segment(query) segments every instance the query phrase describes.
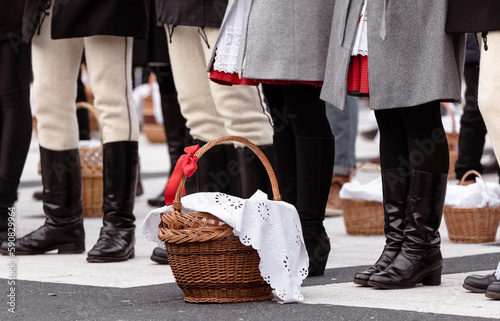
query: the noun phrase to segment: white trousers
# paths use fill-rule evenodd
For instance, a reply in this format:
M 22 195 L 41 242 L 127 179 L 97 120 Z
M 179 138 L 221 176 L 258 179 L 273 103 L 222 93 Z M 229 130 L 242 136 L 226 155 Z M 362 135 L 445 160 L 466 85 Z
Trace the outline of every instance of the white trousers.
M 33 85 L 33 94 L 38 127 L 39 142 L 42 147 L 53 150 L 64 150 L 77 148 L 79 138 L 75 104 L 77 89 L 77 79 L 84 47 L 91 87 L 95 98 L 94 104 L 100 115 L 99 121 L 103 129 L 103 143 L 119 141 L 137 141 L 139 129 L 137 117 L 132 98 L 132 63 L 132 37 L 98 36 L 55 40 L 51 39 L 51 14 L 43 22 L 39 35 L 35 35 L 32 41 L 32 60 L 34 80 Z
M 499 62 L 500 58 L 500 31 L 490 31 L 487 35 L 487 42 L 488 50 L 484 51 L 484 44 L 482 43 L 481 34 L 476 35 L 480 41 L 481 54 L 479 75 L 478 102 L 479 108 L 484 120 L 493 148 L 496 158 L 500 160 L 500 66 Z
M 193 138 L 208 141 L 222 136 L 231 135 L 242 136 L 257 145 L 265 145 L 272 144 L 272 120 L 263 102 L 260 87 L 250 86 L 223 86 L 210 81 L 206 68 L 219 32 L 219 28 L 204 28 L 204 30 L 188 26 L 176 26 L 171 37 L 168 33 L 173 27 L 165 25 L 167 33 L 169 51 L 175 85 L 177 90 L 181 112 L 187 121 L 186 126 L 190 129 L 190 133 Z M 205 34 L 210 49 L 200 33 Z

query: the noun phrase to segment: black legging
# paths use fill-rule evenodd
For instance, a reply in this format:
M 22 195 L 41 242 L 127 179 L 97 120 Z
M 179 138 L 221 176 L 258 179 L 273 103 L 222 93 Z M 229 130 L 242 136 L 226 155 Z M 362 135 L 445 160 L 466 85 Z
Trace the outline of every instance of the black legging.
M 23 44 L 13 47 L 10 42 L 7 40 L 0 42 L 0 68 L 1 72 L 0 83 L 0 177 L 6 178 L 16 181 L 20 179 L 27 155 L 31 139 L 32 127 L 32 119 L 30 107 L 29 95 L 31 78 L 31 57 L 30 44 Z
M 312 85 L 299 84 L 281 85 L 271 85 L 263 84 L 263 90 L 269 105 L 274 124 L 274 135 L 293 135 L 307 137 L 332 137 L 331 129 L 325 111 L 325 103 L 319 98 L 321 87 L 316 87 Z
M 449 154 L 446 136 L 441 120 L 440 107 L 439 101 L 434 101 L 428 103 L 412 107 L 397 108 L 384 110 L 376 110 L 375 113 L 380 132 L 380 163 L 382 169 L 391 169 L 403 167 L 433 173 L 448 173 L 449 165 Z

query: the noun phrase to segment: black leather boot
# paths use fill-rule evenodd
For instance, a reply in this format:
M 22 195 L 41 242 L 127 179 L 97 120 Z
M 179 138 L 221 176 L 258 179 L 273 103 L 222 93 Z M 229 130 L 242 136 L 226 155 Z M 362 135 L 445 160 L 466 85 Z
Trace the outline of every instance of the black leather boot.
M 124 261 L 134 257 L 135 233 L 135 217 L 133 212 L 137 182 L 138 168 L 138 142 L 128 141 L 114 142 L 103 144 L 103 190 L 104 194 L 103 203 L 103 224 L 98 241 L 88 253 L 87 261 L 95 263 L 113 262 Z
M 239 167 L 240 182 L 241 188 L 241 197 L 246 198 L 250 198 L 258 189 L 267 194 L 269 199 L 273 199 L 273 195 L 270 180 L 266 170 L 263 164 L 255 153 L 247 147 L 239 147 L 236 148 Z M 262 146 L 258 146 L 261 151 L 265 154 L 272 166 L 273 164 L 273 145 L 264 145 Z
M 295 136 L 291 135 L 275 135 L 273 137 L 274 163 L 274 167 L 279 186 L 280 193 L 282 197 L 282 200 L 297 207 L 297 166 L 296 157 Z
M 403 231 L 405 224 L 405 216 L 406 200 L 408 195 L 409 181 L 409 174 L 408 169 L 400 168 L 394 169 L 386 169 L 381 171 L 383 194 L 384 220 L 384 231 L 386 239 L 386 244 L 381 255 L 375 264 L 366 270 L 355 274 L 353 282 L 360 285 L 368 285 L 369 278 L 375 273 L 383 271 L 394 259 L 398 254 L 401 248 L 403 241 Z
M 59 151 L 48 150 L 40 146 L 43 192 L 43 206 L 46 217 L 45 224 L 36 230 L 25 236 L 16 240 L 15 245 L 16 255 L 27 255 L 40 254 L 57 249 L 59 254 L 68 254 L 81 253 L 85 251 L 85 235 L 81 216 L 83 209 L 81 198 L 82 192 L 81 166 L 78 149 Z M 3 242 L 0 250 L 1 254 L 7 254 L 7 243 Z
M 309 258 L 309 272 L 308 276 L 322 276 L 324 273 L 330 250 L 330 245 L 329 238 L 325 230 L 323 223 L 333 170 L 334 156 L 334 137 L 307 137 L 295 136 L 296 148 L 297 174 L 297 210 L 300 217 L 304 239 Z
M 0 177 L 0 245 L 3 241 L 8 239 L 10 210 L 13 206 L 17 196 L 17 189 L 20 182 L 9 178 L 4 177 Z M 13 231 L 11 229 L 11 234 Z M 15 225 L 12 227 L 15 228 Z
M 433 173 L 411 170 L 410 184 L 406 208 L 406 222 L 404 230 L 403 244 L 399 253 L 390 265 L 383 271 L 372 275 L 367 284 L 381 288 L 399 289 L 412 287 L 419 283 L 426 285 L 439 285 L 441 281 L 441 276 L 443 260 L 440 250 L 440 235 L 438 231 L 441 222 L 447 183 L 447 174 Z

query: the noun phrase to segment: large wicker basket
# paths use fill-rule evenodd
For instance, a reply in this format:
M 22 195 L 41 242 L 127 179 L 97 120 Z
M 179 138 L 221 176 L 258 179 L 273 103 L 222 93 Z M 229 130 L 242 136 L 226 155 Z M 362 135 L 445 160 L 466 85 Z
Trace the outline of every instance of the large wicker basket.
M 84 210 L 82 216 L 85 217 L 102 217 L 103 215 L 102 209 L 103 199 L 103 155 L 102 144 L 98 147 L 80 147 L 79 149 L 82 173 L 82 199 Z M 94 117 L 102 136 L 102 130 L 98 122 L 99 116 L 95 108 L 87 102 L 77 102 L 77 108 L 82 108 L 88 110 Z
M 171 268 L 177 283 L 185 295 L 184 301 L 196 303 L 207 302 L 218 303 L 256 301 L 272 298 L 272 289 L 262 278 L 259 268 L 260 258 L 256 250 L 249 246 L 243 245 L 233 233 L 232 228 L 227 224 L 211 214 L 202 212 L 181 213 L 181 199 L 182 191 L 186 178 L 184 174 L 178 187 L 173 205 L 174 210 L 172 214 L 162 213 L 159 229 L 159 239 L 164 242 Z M 200 157 L 214 145 L 227 141 L 237 141 L 246 145 L 257 155 L 264 165 L 270 178 L 273 191 L 274 200 L 281 200 L 277 182 L 272 167 L 263 153 L 253 144 L 247 140 L 236 136 L 226 136 L 209 142 L 196 152 L 195 156 Z
M 456 129 L 455 120 L 455 114 L 452 108 L 446 103 L 442 103 L 447 110 L 451 117 L 452 125 L 452 130 L 449 134 L 447 131 L 446 135 L 448 144 L 449 154 L 449 170 L 448 174 L 451 179 L 455 178 L 456 175 L 455 170 L 455 164 L 458 159 L 458 144 L 459 134 Z
M 343 215 L 346 232 L 351 235 L 384 235 L 384 215 L 383 206 L 381 202 L 358 199 L 347 199 L 343 198 L 342 203 Z M 349 177 L 349 182 L 351 181 L 358 170 L 363 167 L 368 166 L 372 166 L 376 168 L 380 171 L 380 167 L 371 163 L 363 163 L 356 168 Z
M 444 217 L 449 237 L 452 242 L 463 243 L 478 243 L 495 242 L 497 231 L 500 220 L 500 207 L 492 207 L 488 206 L 484 208 L 449 206 L 444 206 Z M 470 174 L 476 174 L 479 178 L 481 176 L 477 171 L 471 170 L 464 174 L 459 184 L 464 185 L 465 178 Z

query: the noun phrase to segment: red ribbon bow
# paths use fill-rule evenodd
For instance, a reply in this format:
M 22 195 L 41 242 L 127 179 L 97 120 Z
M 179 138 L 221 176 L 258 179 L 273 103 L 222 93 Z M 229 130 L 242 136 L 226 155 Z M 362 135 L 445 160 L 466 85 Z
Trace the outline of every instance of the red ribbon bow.
M 167 206 L 172 205 L 175 198 L 175 195 L 183 173 L 188 177 L 192 176 L 197 169 L 197 165 L 198 157 L 194 155 L 201 147 L 198 145 L 192 145 L 194 146 L 189 146 L 184 149 L 186 153 L 179 158 L 177 162 L 174 170 L 172 174 L 167 183 L 164 194 L 165 203 Z M 185 195 L 185 190 L 183 187 L 183 191 L 182 195 Z

